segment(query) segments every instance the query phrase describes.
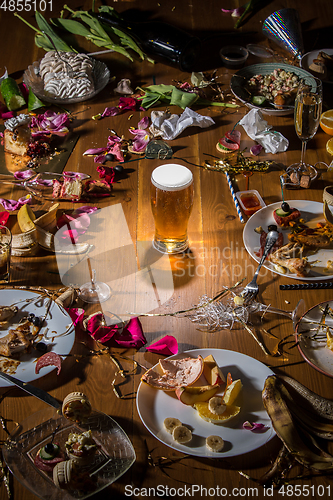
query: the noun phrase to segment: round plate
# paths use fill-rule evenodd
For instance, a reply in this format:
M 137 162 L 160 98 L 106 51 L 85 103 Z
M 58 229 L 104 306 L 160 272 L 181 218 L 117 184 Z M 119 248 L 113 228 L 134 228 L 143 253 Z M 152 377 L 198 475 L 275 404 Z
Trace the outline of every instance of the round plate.
M 95 90 L 83 96 L 74 98 L 60 98 L 52 96 L 45 92 L 44 89 L 43 82 L 39 75 L 39 61 L 34 63 L 28 67 L 23 76 L 23 81 L 28 88 L 31 87 L 32 92 L 43 101 L 55 104 L 68 104 L 86 101 L 94 97 L 106 86 L 110 79 L 110 72 L 106 65 L 102 62 L 94 59 L 93 77 L 95 86 Z
M 276 68 L 295 73 L 299 78 L 312 77 L 311 73 L 295 66 L 281 63 L 263 63 L 249 66 L 243 68 L 233 75 L 231 79 L 231 90 L 235 96 L 244 104 L 251 109 L 253 108 L 260 109 L 263 114 L 270 115 L 284 116 L 293 114 L 293 109 L 276 109 L 272 107 L 268 107 L 256 106 L 249 102 L 248 101 L 249 97 L 248 93 L 245 89 L 245 82 L 257 74 L 267 75 L 272 73 Z
M 320 52 L 324 52 L 329 55 L 333 55 L 333 49 L 331 48 L 329 49 L 322 49 L 309 52 L 303 55 L 300 62 L 301 67 L 305 70 L 311 73 L 310 66 L 317 57 L 319 53 Z M 327 83 L 333 83 L 333 75 L 331 71 L 331 79 L 324 79 L 323 81 Z M 320 78 L 317 73 L 313 75 L 318 77 Z
M 254 260 L 259 263 L 260 258 L 255 254 L 259 251 L 260 245 L 260 235 L 254 230 L 261 226 L 266 232 L 269 225 L 276 223 L 273 217 L 273 211 L 281 206 L 281 202 L 277 202 L 261 209 L 250 217 L 245 226 L 243 232 L 243 240 L 245 248 Z M 273 264 L 266 260 L 263 267 L 277 274 L 290 278 L 305 281 L 316 281 L 332 279 L 333 275 L 325 273 L 327 261 L 333 259 L 333 249 L 320 249 L 315 253 L 308 257 L 309 264 L 316 261 L 307 277 L 300 277 L 294 274 L 289 273 L 285 274 L 278 272 Z M 309 227 L 315 227 L 318 222 L 325 222 L 323 214 L 323 203 L 304 200 L 293 200 L 289 202 L 292 207 L 301 211 L 301 216 Z M 279 228 L 282 232 L 284 236 L 284 244 L 289 243 L 288 236 L 291 230 Z
M 52 351 L 64 356 L 70 353 L 75 339 L 75 330 L 71 319 L 67 312 L 52 300 L 51 305 L 40 333 L 44 337 L 40 339 L 48 345 L 48 351 Z M 8 324 L 0 330 L 0 339 L 6 336 L 9 330 L 14 328 L 21 318 L 26 316 L 30 313 L 34 313 L 38 317 L 43 318 L 46 313 L 50 299 L 38 293 L 26 290 L 14 289 L 2 289 L 0 292 L 0 306 L 17 305 L 18 311 Z M 56 368 L 53 366 L 42 367 L 38 375 L 35 372 L 36 360 L 41 354 L 33 348 L 29 353 L 25 353 L 17 358 L 20 362 L 14 373 L 8 372 L 24 382 L 30 382 L 40 378 L 46 375 Z M 0 387 L 5 387 L 13 385 L 5 380 L 0 380 Z M 1 361 L 8 358 L 0 357 L 0 370 L 1 368 Z
M 326 327 L 331 326 L 331 332 L 333 335 L 333 317 L 326 314 L 325 323 L 325 328 L 323 328 L 321 332 L 318 332 L 317 339 L 313 338 L 319 326 L 317 323 L 321 321 L 323 314 L 323 310 L 328 305 L 331 309 L 332 314 L 333 301 L 328 301 L 317 305 L 308 310 L 301 319 L 296 330 L 296 340 L 298 343 L 299 350 L 304 359 L 314 368 L 320 372 L 330 377 L 333 377 L 333 352 L 327 347 L 326 338 Z
M 246 355 L 233 351 L 218 349 L 193 349 L 169 358 L 172 359 L 190 356 L 195 357 L 199 355 L 205 357 L 212 354 L 225 375 L 230 372 L 234 380 L 240 378 L 244 387 L 235 403 L 241 407 L 240 413 L 234 418 L 222 425 L 215 425 L 201 419 L 195 409 L 180 402 L 174 392 L 166 392 L 151 387 L 141 381 L 137 394 L 137 409 L 142 422 L 151 434 L 164 444 L 171 448 L 180 452 L 199 457 L 224 458 L 236 456 L 250 452 L 267 443 L 275 434 L 270 419 L 263 406 L 261 395 L 266 378 L 274 373 L 260 362 Z M 193 439 L 185 445 L 175 442 L 170 434 L 164 429 L 163 422 L 166 417 L 174 417 L 193 430 Z M 226 444 L 221 452 L 212 452 L 205 446 L 205 438 L 211 435 L 220 435 Z M 254 422 L 263 423 L 267 428 L 266 432 L 258 433 L 243 429 L 242 424 L 247 420 Z M 202 381 L 203 385 L 208 382 Z
M 100 491 L 117 480 L 131 467 L 136 458 L 134 449 L 128 437 L 121 427 L 109 416 L 101 412 L 93 411 L 85 423 L 81 425 L 72 422 L 57 413 L 54 409 L 46 408 L 30 416 L 16 427 L 3 448 L 3 455 L 8 467 L 13 474 L 24 486 L 41 499 L 56 500 L 71 500 L 75 498 L 83 500 Z M 50 442 L 54 431 L 54 441 L 59 444 L 61 450 L 65 452 L 65 443 L 70 433 L 81 433 L 90 429 L 93 437 L 99 447 L 92 462 L 83 469 L 87 479 L 92 479 L 94 483 L 91 490 L 85 486 L 85 491 L 70 490 L 60 489 L 55 486 L 51 475 L 40 470 L 34 465 L 34 459 L 39 449 Z

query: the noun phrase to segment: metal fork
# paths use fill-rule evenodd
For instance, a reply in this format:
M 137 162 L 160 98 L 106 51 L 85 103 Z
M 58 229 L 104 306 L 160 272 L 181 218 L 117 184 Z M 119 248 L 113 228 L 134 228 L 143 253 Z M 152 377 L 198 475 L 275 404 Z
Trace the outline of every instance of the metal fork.
M 268 228 L 268 232 L 262 257 L 251 281 L 246 285 L 244 289 L 241 293 L 240 296 L 245 299 L 244 304 L 249 302 L 256 297 L 259 291 L 259 287 L 257 283 L 257 278 L 260 270 L 268 254 L 276 242 L 278 238 L 279 234 L 277 231 L 277 226 L 271 224 Z

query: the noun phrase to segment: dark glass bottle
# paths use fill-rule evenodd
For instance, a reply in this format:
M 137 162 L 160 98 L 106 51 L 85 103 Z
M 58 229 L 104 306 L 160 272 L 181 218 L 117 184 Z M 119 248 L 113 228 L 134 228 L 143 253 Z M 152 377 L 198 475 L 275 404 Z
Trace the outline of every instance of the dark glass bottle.
M 101 24 L 116 27 L 124 31 L 134 39 L 143 51 L 155 59 L 178 67 L 183 71 L 191 71 L 199 53 L 201 43 L 199 39 L 178 28 L 166 23 L 156 21 L 134 22 L 125 20 L 111 15 L 105 12 L 95 14 Z

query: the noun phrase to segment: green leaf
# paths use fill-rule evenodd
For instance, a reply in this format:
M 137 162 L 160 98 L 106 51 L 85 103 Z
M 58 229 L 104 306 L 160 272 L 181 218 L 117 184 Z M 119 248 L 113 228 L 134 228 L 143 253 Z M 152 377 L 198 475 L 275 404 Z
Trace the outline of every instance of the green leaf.
M 144 91 L 147 90 L 151 92 L 154 92 L 165 95 L 165 94 L 170 93 L 170 95 L 175 87 L 176 86 L 170 85 L 161 84 L 159 85 L 151 85 L 143 89 Z
M 36 17 L 36 21 L 39 28 L 42 32 L 45 32 L 44 38 L 47 39 L 49 35 L 52 40 L 57 50 L 62 51 L 69 52 L 73 52 L 72 48 L 67 45 L 54 31 L 50 26 L 44 17 L 37 10 L 35 16 Z
M 31 87 L 29 87 L 28 104 L 28 110 L 29 112 L 40 108 L 45 106 L 45 104 L 35 95 L 31 89 Z
M 143 108 L 147 109 L 157 104 L 161 101 L 161 94 L 153 93 L 152 93 L 149 92 L 145 94 L 142 99 L 141 104 Z
M 87 24 L 94 33 L 98 34 L 101 38 L 106 38 L 104 39 L 109 40 L 109 38 L 106 32 L 101 25 L 98 20 L 85 11 L 78 11 L 73 14 L 72 13 L 73 17 L 79 17 L 83 22 Z
M 79 22 L 71 19 L 63 19 L 60 18 L 56 19 L 52 19 L 51 22 L 56 26 L 66 30 L 73 34 L 82 36 L 87 37 L 91 35 L 91 33 L 89 29 L 88 29 L 83 25 Z
M 198 99 L 198 95 L 194 93 L 185 92 L 175 87 L 174 86 L 171 97 L 170 105 L 177 105 L 183 109 L 187 107 L 191 107 Z

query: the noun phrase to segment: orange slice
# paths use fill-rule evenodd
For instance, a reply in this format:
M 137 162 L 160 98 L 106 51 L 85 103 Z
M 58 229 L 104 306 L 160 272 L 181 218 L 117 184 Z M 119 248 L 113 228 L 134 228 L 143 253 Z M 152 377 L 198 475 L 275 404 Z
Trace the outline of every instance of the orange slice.
M 223 398 L 223 402 L 228 406 L 228 405 L 232 405 L 238 396 L 242 388 L 242 384 L 240 379 L 237 379 L 230 384 L 225 391 Z
M 320 126 L 324 132 L 330 135 L 333 135 L 333 109 L 323 112 L 320 119 Z
M 328 140 L 326 144 L 326 150 L 329 154 L 333 156 L 333 138 L 332 138 Z
M 226 406 L 225 411 L 221 414 L 215 414 L 210 411 L 208 406 L 208 402 L 197 402 L 194 406 L 198 413 L 201 418 L 206 421 L 210 423 L 217 424 L 223 424 L 236 416 L 240 411 L 240 407 L 232 405 Z

